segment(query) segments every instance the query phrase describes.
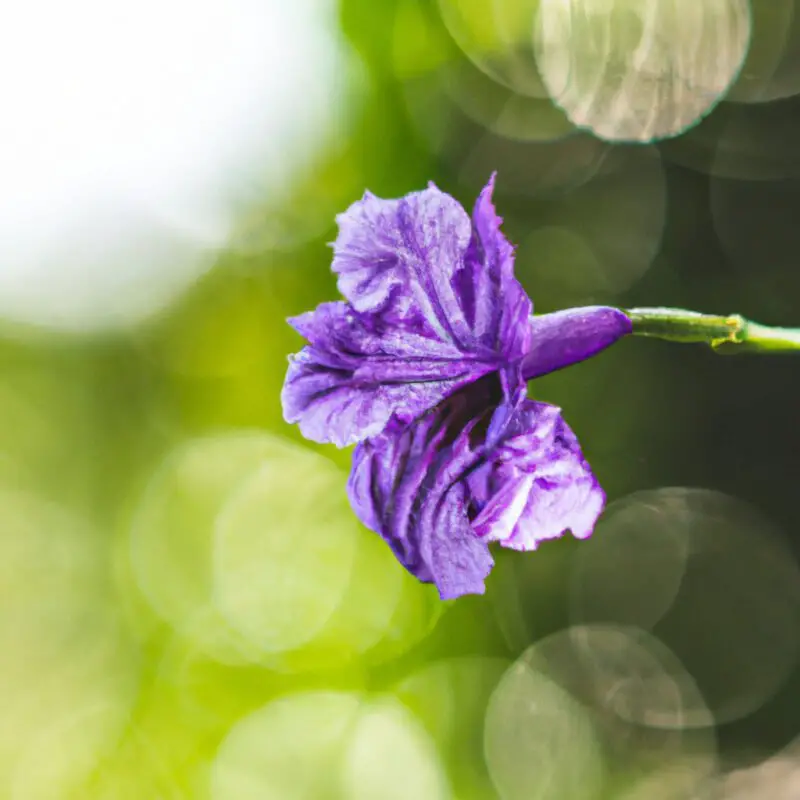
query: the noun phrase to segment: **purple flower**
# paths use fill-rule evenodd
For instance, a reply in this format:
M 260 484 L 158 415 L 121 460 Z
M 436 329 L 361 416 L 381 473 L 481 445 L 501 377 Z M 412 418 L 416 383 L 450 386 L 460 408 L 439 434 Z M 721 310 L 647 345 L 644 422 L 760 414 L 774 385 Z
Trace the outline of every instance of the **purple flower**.
M 457 201 L 434 186 L 397 200 L 382 200 L 368 193 L 340 216 L 333 265 L 344 301 L 326 303 L 289 321 L 309 342 L 291 361 L 282 394 L 285 418 L 311 440 L 345 446 L 357 442 L 348 489 L 352 506 L 363 523 L 383 536 L 401 563 L 421 581 L 435 583 L 443 599 L 484 591 L 484 580 L 493 566 L 489 542 L 524 551 L 570 530 L 579 539 L 590 535 L 606 499 L 558 407 L 526 399 L 526 381 L 588 358 L 631 331 L 630 321 L 620 310 L 604 307 L 578 308 L 532 318 L 532 303 L 513 274 L 513 249 L 503 235 L 491 200 L 494 175 L 478 198 L 471 219 Z

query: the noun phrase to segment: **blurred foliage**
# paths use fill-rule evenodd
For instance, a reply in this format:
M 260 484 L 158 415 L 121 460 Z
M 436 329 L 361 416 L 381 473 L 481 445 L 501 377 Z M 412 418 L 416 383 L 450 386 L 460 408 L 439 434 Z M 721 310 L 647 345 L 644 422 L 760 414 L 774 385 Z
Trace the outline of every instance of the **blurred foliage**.
M 628 340 L 593 361 L 537 381 L 531 392 L 562 407 L 609 496 L 610 507 L 591 542 L 556 541 L 530 554 L 500 552 L 485 595 L 447 603 L 405 573 L 377 536 L 358 525 L 343 494 L 350 453 L 307 443 L 282 420 L 279 397 L 288 355 L 302 344 L 284 319 L 335 296 L 328 243 L 335 237 L 335 216 L 367 188 L 383 197 L 397 196 L 433 181 L 469 206 L 492 170 L 498 169 L 496 202 L 517 252 L 517 273 L 541 311 L 578 303 L 677 305 L 713 312 L 737 312 L 766 323 L 799 325 L 800 3 L 753 0 L 750 50 L 729 97 L 665 142 L 610 143 L 581 128 L 548 98 L 531 43 L 537 2 L 342 0 L 338 23 L 360 71 L 345 136 L 313 153 L 313 165 L 276 205 L 268 187 L 242 214 L 214 268 L 162 312 L 134 327 L 80 336 L 5 323 L 0 354 L 0 798 L 32 798 L 325 798 L 434 800 L 737 797 L 738 773 L 719 783 L 716 775 L 770 758 L 799 735 L 800 513 L 796 501 L 800 369 L 796 360 L 721 358 L 707 350 Z M 708 61 L 724 36 L 692 35 L 698 61 Z M 618 93 L 591 110 L 608 122 L 626 97 Z M 766 782 L 747 796 L 777 797 Z M 668 35 L 689 35 L 675 22 Z

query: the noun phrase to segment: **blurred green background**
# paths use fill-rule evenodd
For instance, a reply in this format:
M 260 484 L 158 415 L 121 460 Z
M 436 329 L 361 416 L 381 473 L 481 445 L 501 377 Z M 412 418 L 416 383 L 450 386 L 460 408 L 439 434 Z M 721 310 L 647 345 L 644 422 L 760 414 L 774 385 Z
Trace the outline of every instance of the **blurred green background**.
M 495 201 L 517 253 L 517 273 L 540 312 L 577 304 L 668 305 L 743 315 L 767 324 L 800 325 L 800 4 L 792 0 L 329 0 L 141 3 L 134 7 L 81 0 L 66 6 L 41 1 L 0 11 L 0 94 L 6 110 L 0 145 L 0 798 L 381 800 L 791 798 L 800 797 L 800 603 L 798 479 L 800 362 L 792 358 L 718 356 L 703 348 L 627 339 L 590 362 L 534 382 L 532 394 L 562 407 L 608 495 L 610 505 L 591 540 L 549 542 L 534 554 L 500 552 L 485 595 L 447 603 L 404 572 L 378 536 L 358 526 L 344 495 L 350 453 L 308 444 L 282 420 L 279 396 L 288 356 L 302 345 L 284 319 L 337 296 L 329 268 L 336 216 L 365 191 L 392 198 L 434 182 L 469 207 L 492 171 L 498 171 Z

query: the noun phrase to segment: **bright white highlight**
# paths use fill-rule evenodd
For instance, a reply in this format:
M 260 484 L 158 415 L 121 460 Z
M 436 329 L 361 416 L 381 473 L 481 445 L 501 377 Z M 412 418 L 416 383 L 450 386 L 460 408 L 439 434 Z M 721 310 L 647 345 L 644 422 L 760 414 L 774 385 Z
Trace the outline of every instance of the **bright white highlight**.
M 0 318 L 62 330 L 93 330 L 134 323 L 158 311 L 211 265 L 215 251 L 230 233 L 235 206 L 280 195 L 296 171 L 309 164 L 316 142 L 331 129 L 332 116 L 341 104 L 337 85 L 342 79 L 343 52 L 334 32 L 334 10 L 329 0 L 303 0 L 292 4 L 244 0 L 141 0 L 135 2 L 33 0 L 3 5 L 0 11 L 0 109 L 4 128 L 0 146 Z

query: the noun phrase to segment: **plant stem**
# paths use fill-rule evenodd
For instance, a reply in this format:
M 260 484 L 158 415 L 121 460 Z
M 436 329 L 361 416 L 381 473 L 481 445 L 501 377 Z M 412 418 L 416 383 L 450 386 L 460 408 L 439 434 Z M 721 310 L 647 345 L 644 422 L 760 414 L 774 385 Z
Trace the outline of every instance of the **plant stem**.
M 699 342 L 707 344 L 720 353 L 755 352 L 800 352 L 800 329 L 769 327 L 752 322 L 739 315 L 711 315 L 675 308 L 639 308 L 623 310 L 633 325 L 633 335 L 648 336 L 678 342 Z

